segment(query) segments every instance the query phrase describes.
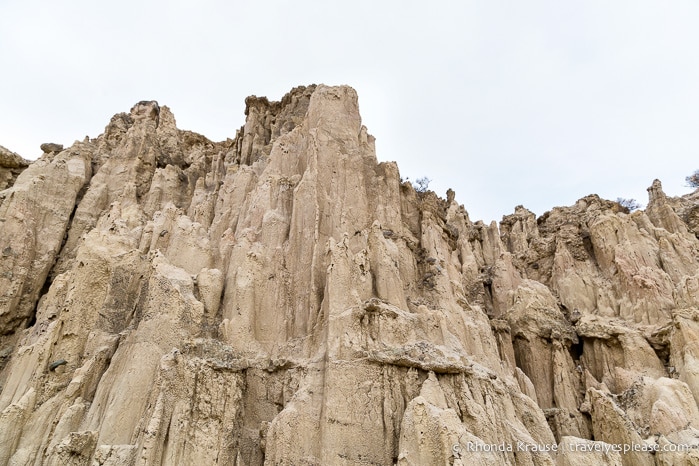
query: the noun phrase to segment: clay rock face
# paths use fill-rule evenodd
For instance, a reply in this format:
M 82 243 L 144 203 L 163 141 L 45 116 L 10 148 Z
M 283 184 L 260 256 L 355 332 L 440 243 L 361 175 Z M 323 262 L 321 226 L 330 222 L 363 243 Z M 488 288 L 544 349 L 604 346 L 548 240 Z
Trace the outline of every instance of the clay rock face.
M 0 195 L 0 465 L 160 465 L 183 464 L 287 465 L 441 465 L 694 464 L 699 440 L 699 244 L 695 219 L 696 195 L 671 199 L 653 182 L 648 209 L 630 214 L 616 203 L 590 195 L 570 207 L 558 207 L 538 218 L 521 206 L 498 225 L 472 222 L 451 191 L 445 200 L 401 182 L 396 163 L 377 163 L 373 138 L 361 123 L 356 92 L 351 87 L 296 87 L 279 102 L 253 96 L 246 100 L 246 122 L 232 139 L 217 143 L 177 127 L 172 111 L 154 101 L 140 101 L 129 112 L 115 115 L 99 137 L 47 152 L 32 165 L 0 152 L 0 170 L 15 170 Z
M 21 172 L 31 163 L 20 156 L 0 145 L 0 192 L 12 186 Z

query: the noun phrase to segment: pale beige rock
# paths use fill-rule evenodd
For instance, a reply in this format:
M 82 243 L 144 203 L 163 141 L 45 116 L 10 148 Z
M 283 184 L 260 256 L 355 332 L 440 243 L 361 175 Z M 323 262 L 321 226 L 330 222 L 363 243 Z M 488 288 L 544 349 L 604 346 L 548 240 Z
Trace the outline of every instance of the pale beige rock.
M 656 466 L 689 466 L 699 464 L 699 431 L 690 428 L 674 434 L 669 438 L 661 435 L 657 443 L 659 450 L 656 454 Z
M 655 380 L 647 376 L 637 380 L 624 394 L 627 401 L 627 415 L 633 420 L 636 425 L 642 426 L 647 425 L 652 434 L 668 435 L 689 428 L 699 428 L 699 412 L 689 387 L 679 380 L 662 377 Z
M 0 158 L 0 465 L 82 464 L 112 466 L 188 464 L 286 465 L 559 464 L 694 464 L 696 450 L 618 453 L 551 452 L 553 446 L 569 443 L 589 447 L 620 443 L 650 446 L 699 444 L 699 240 L 699 195 L 668 198 L 657 181 L 651 186 L 649 208 L 630 214 L 614 202 L 591 195 L 538 217 L 520 205 L 500 223 L 473 222 L 450 190 L 446 200 L 402 182 L 395 162 L 377 162 L 374 141 L 361 122 L 356 92 L 348 87 L 311 86 L 295 88 L 278 103 L 252 96 L 246 100 L 246 121 L 234 138 L 218 143 L 177 127 L 171 110 L 147 100 L 112 118 L 102 135 L 47 153 L 31 165 L 3 148 Z
M 592 347 L 592 351 L 583 353 L 581 360 L 582 365 L 593 375 L 595 379 L 603 383 L 614 393 L 620 393 L 627 389 L 638 378 L 645 376 L 656 378 L 664 376 L 666 371 L 653 349 L 640 331 L 634 328 L 626 322 L 584 314 L 575 326 L 579 335 L 585 339 L 587 346 Z
M 124 466 L 133 464 L 135 461 L 135 445 L 101 445 L 96 448 L 93 460 L 93 466 Z
M 201 301 L 208 315 L 215 316 L 220 306 L 221 295 L 223 291 L 224 279 L 222 272 L 217 269 L 212 269 L 202 268 L 197 276 L 197 287 Z
M 505 464 L 502 458 L 498 458 L 499 454 L 488 451 L 470 451 L 483 442 L 468 431 L 460 421 L 454 410 L 448 408 L 444 394 L 432 372 L 429 377 L 424 383 L 419 396 L 413 399 L 406 408 L 401 427 L 401 436 L 399 447 L 398 465 L 403 466 L 423 465 L 427 464 L 442 465 L 452 464 L 463 457 L 468 459 L 469 464 L 485 466 L 491 464 Z
M 556 466 L 622 466 L 621 453 L 615 450 L 615 446 L 604 442 L 594 441 L 568 436 L 563 436 L 558 446 L 559 451 L 556 460 Z
M 33 389 L 29 389 L 18 401 L 3 409 L 0 415 L 0 464 L 7 464 L 13 454 L 16 450 L 23 432 L 24 426 L 35 404 L 36 398 L 35 393 Z
M 88 463 L 92 457 L 96 444 L 96 432 L 72 432 L 50 451 L 47 459 L 46 464 L 50 466 L 80 466 Z
M 16 179 L 19 175 L 31 162 L 27 161 L 17 154 L 2 146 L 0 146 L 0 192 L 10 187 L 15 183 Z M 4 194 L 0 194 L 0 199 L 4 198 Z
M 91 175 L 88 155 L 80 146 L 73 150 L 63 152 L 53 157 L 44 157 L 31 164 L 17 179 L 12 187 L 2 192 L 0 210 L 0 333 L 5 334 L 11 333 L 28 322 L 56 257 L 60 251 L 65 232 L 68 227 L 78 194 Z
M 635 429 L 633 424 L 624 413 L 609 396 L 591 387 L 588 391 L 592 405 L 592 424 L 595 438 L 603 442 L 633 449 L 634 446 L 638 447 L 644 444 L 642 437 Z M 622 465 L 627 466 L 651 466 L 655 463 L 649 451 L 635 451 L 631 450 L 622 455 Z
M 26 168 L 31 162 L 24 159 L 19 155 L 0 145 L 0 166 L 4 169 L 13 169 Z

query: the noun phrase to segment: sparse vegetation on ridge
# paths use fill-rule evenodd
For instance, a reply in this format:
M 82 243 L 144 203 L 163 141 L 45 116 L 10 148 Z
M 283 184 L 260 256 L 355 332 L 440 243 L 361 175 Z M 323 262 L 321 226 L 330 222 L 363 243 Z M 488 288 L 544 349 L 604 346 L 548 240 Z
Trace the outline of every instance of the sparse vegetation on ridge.
M 699 170 L 695 170 L 693 173 L 685 178 L 688 187 L 695 188 L 699 188 Z
M 642 206 L 636 199 L 630 198 L 624 198 L 618 197 L 616 200 L 617 203 L 628 210 L 630 212 L 632 212 L 641 208 Z

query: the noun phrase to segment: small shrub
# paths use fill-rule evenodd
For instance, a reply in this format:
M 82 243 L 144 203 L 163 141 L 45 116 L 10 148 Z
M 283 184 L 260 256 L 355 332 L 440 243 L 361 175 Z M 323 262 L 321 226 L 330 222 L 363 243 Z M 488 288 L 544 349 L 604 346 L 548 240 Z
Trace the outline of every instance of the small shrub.
M 431 181 L 429 178 L 425 177 L 421 177 L 416 180 L 413 184 L 413 186 L 416 192 L 420 193 L 424 193 L 428 190 L 429 184 Z
M 699 170 L 696 170 L 694 173 L 689 176 L 685 178 L 687 186 L 693 188 L 699 188 Z
M 639 203 L 634 199 L 630 199 L 618 197 L 616 201 L 618 204 L 625 208 L 630 212 L 632 212 L 641 208 L 642 207 L 640 203 Z

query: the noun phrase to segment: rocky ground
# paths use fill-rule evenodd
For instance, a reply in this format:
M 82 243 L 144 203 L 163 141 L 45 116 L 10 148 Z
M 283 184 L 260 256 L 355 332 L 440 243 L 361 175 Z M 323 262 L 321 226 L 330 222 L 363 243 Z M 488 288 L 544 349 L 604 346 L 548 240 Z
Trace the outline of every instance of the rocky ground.
M 473 223 L 450 191 L 445 200 L 401 182 L 396 163 L 377 163 L 373 139 L 361 123 L 354 89 L 322 86 L 296 87 L 278 103 L 255 97 L 246 99 L 246 122 L 233 139 L 216 143 L 194 133 L 177 129 L 170 109 L 146 100 L 113 117 L 102 135 L 67 147 L 46 143 L 43 157 L 32 163 L 0 147 L 0 466 L 9 465 L 560 465 L 699 465 L 699 355 L 699 194 L 668 199 L 657 180 L 649 189 L 648 208 L 630 213 L 617 203 L 591 195 L 568 207 L 557 207 L 539 218 L 520 206 L 499 224 Z

